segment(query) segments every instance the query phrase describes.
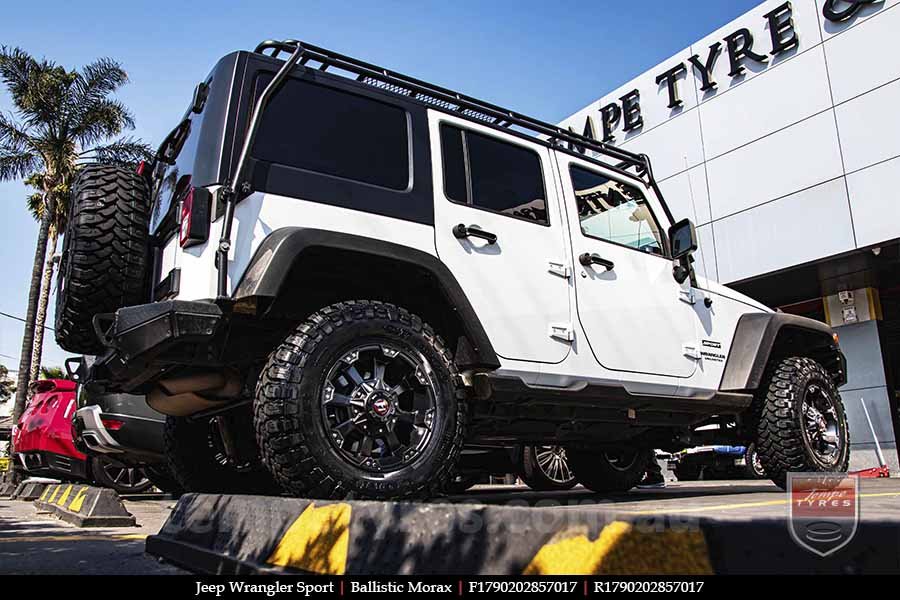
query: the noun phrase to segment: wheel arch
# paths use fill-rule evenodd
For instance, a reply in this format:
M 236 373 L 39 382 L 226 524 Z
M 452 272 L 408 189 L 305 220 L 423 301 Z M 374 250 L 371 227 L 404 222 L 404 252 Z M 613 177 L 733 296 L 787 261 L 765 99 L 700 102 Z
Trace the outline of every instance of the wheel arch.
M 767 366 L 771 360 L 791 356 L 805 356 L 817 360 L 832 376 L 838 388 L 847 381 L 846 360 L 837 343 L 834 332 L 828 325 L 812 319 L 784 313 L 753 313 L 744 315 L 739 319 L 720 385 L 720 392 L 754 391 L 761 385 Z
M 283 316 L 303 318 L 322 307 L 337 301 L 363 298 L 393 302 L 406 308 L 430 323 L 451 345 L 456 352 L 456 363 L 461 368 L 497 369 L 499 361 L 481 322 L 453 274 L 436 256 L 402 245 L 357 235 L 299 227 L 288 227 L 276 230 L 264 239 L 256 251 L 233 294 L 236 306 L 249 302 L 257 307 L 258 314 L 262 319 Z

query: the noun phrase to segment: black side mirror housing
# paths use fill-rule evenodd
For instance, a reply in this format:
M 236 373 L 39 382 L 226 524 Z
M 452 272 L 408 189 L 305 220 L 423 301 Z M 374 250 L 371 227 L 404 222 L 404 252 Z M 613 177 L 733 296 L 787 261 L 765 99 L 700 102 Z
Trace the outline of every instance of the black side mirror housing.
M 681 260 L 690 255 L 698 249 L 698 241 L 695 227 L 689 219 L 684 219 L 670 226 L 668 233 L 671 246 L 671 256 L 673 260 Z

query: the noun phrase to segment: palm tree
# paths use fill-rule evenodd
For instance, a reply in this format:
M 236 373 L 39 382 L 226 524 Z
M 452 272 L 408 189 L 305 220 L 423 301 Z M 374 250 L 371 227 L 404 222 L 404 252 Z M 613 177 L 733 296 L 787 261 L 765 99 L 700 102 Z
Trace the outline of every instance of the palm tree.
M 39 375 L 37 376 L 41 379 L 66 379 L 66 374 L 62 367 L 53 367 L 41 366 L 39 370 Z
M 130 138 L 113 139 L 127 129 L 134 129 L 134 120 L 127 108 L 112 96 L 129 78 L 118 62 L 108 58 L 99 59 L 78 70 L 69 70 L 45 59 L 37 60 L 22 49 L 3 46 L 0 50 L 0 77 L 12 99 L 15 109 L 14 114 L 0 114 L 0 182 L 26 178 L 37 192 L 28 201 L 40 223 L 35 251 L 17 383 L 14 419 L 18 418 L 24 408 L 33 364 L 40 365 L 40 349 L 35 354 L 36 328 L 40 311 L 41 342 L 47 302 L 40 301 L 42 287 L 49 295 L 56 241 L 67 213 L 67 193 L 80 167 L 85 161 L 124 162 L 149 154 L 149 147 Z M 43 277 L 48 240 L 52 238 L 49 273 Z

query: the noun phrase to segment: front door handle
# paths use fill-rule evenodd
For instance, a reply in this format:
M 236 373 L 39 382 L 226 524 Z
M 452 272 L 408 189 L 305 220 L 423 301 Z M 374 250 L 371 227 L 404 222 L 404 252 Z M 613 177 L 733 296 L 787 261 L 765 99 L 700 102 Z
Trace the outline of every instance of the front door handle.
M 596 264 L 605 267 L 607 272 L 613 270 L 615 265 L 612 261 L 603 258 L 597 254 L 588 253 L 580 254 L 579 260 L 580 264 L 587 267 Z
M 462 223 L 453 227 L 453 235 L 458 239 L 465 239 L 471 237 L 479 238 L 485 240 L 490 246 L 497 242 L 497 236 L 476 226 L 472 226 L 468 227 Z

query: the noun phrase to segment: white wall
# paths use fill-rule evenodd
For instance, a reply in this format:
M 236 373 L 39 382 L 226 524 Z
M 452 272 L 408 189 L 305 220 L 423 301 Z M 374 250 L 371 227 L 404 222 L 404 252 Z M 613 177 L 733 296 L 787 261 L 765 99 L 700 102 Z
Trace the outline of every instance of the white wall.
M 792 0 L 793 19 L 800 45 L 762 64 L 745 59 L 746 75 L 732 80 L 724 37 L 745 26 L 754 34 L 754 52 L 767 53 L 772 47 L 765 14 L 782 4 L 784 0 L 770 0 L 563 121 L 580 133 L 589 114 L 600 136 L 600 108 L 636 88 L 640 90 L 644 128 L 626 135 L 619 124 L 615 132 L 617 145 L 651 155 L 659 183 L 676 218 L 689 217 L 698 225 L 702 253 L 696 265 L 714 279 L 730 283 L 900 237 L 900 199 L 897 192 L 900 169 L 900 0 L 887 0 L 867 6 L 849 21 L 835 25 L 822 16 L 823 0 Z M 700 91 L 701 79 L 687 60 L 695 53 L 704 61 L 709 46 L 717 41 L 724 43 L 712 74 L 719 88 L 706 92 Z M 655 83 L 655 78 L 682 60 L 690 70 L 678 83 L 683 106 L 669 110 L 667 85 Z

